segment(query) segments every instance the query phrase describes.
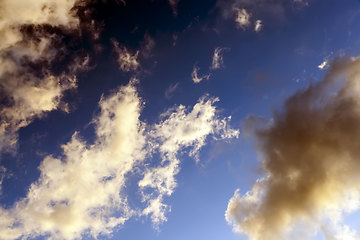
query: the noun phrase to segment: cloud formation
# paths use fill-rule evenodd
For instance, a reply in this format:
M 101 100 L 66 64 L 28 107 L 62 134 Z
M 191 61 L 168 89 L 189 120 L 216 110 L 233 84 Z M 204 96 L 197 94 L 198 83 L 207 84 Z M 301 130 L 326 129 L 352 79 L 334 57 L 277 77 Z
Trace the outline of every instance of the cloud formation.
M 261 31 L 263 27 L 263 25 L 262 21 L 258 19 L 258 20 L 255 21 L 254 27 L 254 31 L 257 32 Z
M 182 149 L 192 147 L 188 155 L 199 162 L 199 151 L 205 144 L 207 138 L 211 135 L 216 139 L 221 140 L 238 137 L 239 131 L 230 128 L 228 124 L 231 117 L 221 119 L 217 118 L 216 109 L 213 105 L 219 99 L 203 96 L 194 107 L 189 111 L 186 107 L 181 105 L 177 108 L 171 109 L 162 115 L 163 120 L 158 124 L 153 127 L 150 133 L 151 138 L 155 140 L 154 144 L 161 157 L 161 161 L 160 165 L 146 170 L 144 177 L 139 183 L 139 187 L 143 190 L 143 201 L 147 203 L 147 207 L 143 210 L 143 214 L 150 215 L 155 226 L 166 220 L 165 213 L 171 209 L 163 202 L 164 197 L 172 194 L 177 184 L 175 177 L 180 170 L 180 160 L 178 156 Z M 145 191 L 150 188 L 156 191 L 149 194 Z
M 125 46 L 122 46 L 119 42 L 114 39 L 112 39 L 113 48 L 116 55 L 116 59 L 119 67 L 121 70 L 125 72 L 136 71 L 140 65 L 138 59 L 139 51 L 132 52 L 128 50 Z
M 173 95 L 178 88 L 179 86 L 179 82 L 176 83 L 168 85 L 170 86 L 165 90 L 165 98 L 169 99 L 172 98 Z
M 209 80 L 209 79 L 211 75 L 210 73 L 203 75 L 200 76 L 198 73 L 198 72 L 200 69 L 199 67 L 195 65 L 193 69 L 192 74 L 191 74 L 193 82 L 196 83 L 200 83 L 201 81 L 205 79 L 205 80 Z
M 244 9 L 237 9 L 237 13 L 236 16 L 235 21 L 238 25 L 240 27 L 244 29 L 249 26 L 250 22 L 250 14 L 247 10 L 243 8 Z
M 152 126 L 148 126 L 139 119 L 143 103 L 137 92 L 135 85 L 137 80 L 133 78 L 128 85 L 121 87 L 107 97 L 102 97 L 99 103 L 100 111 L 93 121 L 95 133 L 95 139 L 93 143 L 89 143 L 82 139 L 79 133 L 74 133 L 70 141 L 62 146 L 63 152 L 60 156 L 47 155 L 39 166 L 40 178 L 30 186 L 26 196 L 15 203 L 12 207 L 7 209 L 0 207 L 0 238 L 5 240 L 23 238 L 31 238 L 39 236 L 48 236 L 52 239 L 78 239 L 86 235 L 94 237 L 109 234 L 118 226 L 123 224 L 132 216 L 150 216 L 153 223 L 157 226 L 166 220 L 166 214 L 169 208 L 163 201 L 165 197 L 171 195 L 176 186 L 175 176 L 180 169 L 180 152 L 184 152 L 187 147 L 191 148 L 189 155 L 199 161 L 199 151 L 205 144 L 207 137 L 212 134 L 215 139 L 226 139 L 238 136 L 238 131 L 231 129 L 228 125 L 230 118 L 219 119 L 216 113 L 216 109 L 213 105 L 218 99 L 202 97 L 189 113 L 188 108 L 183 106 L 175 107 L 164 113 L 161 122 Z M 131 206 L 127 201 L 128 194 L 125 190 L 130 176 L 138 176 L 140 180 L 138 184 L 144 206 Z M 161 159 L 152 158 L 154 152 L 160 152 Z
M 48 67 L 58 56 L 58 52 L 66 52 L 65 48 L 55 48 L 52 43 L 60 41 L 56 33 L 48 33 L 41 27 L 44 25 L 54 28 L 61 28 L 69 30 L 76 30 L 79 26 L 79 20 L 74 11 L 77 1 L 73 0 L 66 1 L 56 0 L 45 1 L 33 0 L 26 1 L 18 0 L 5 0 L 0 3 L 1 14 L 0 23 L 0 34 L 1 38 L 0 47 L 0 98 L 1 102 L 0 111 L 0 153 L 5 150 L 9 151 L 15 148 L 17 141 L 17 133 L 19 129 L 26 126 L 32 122 L 34 118 L 42 117 L 45 113 L 60 108 L 66 111 L 66 105 L 60 101 L 65 91 L 76 87 L 76 78 L 73 74 L 81 67 L 86 68 L 86 64 L 75 68 L 75 65 L 80 62 L 80 58 L 75 60 L 74 68 L 70 67 L 67 73 L 56 74 L 52 73 Z M 36 69 L 29 67 L 30 64 L 38 66 Z
M 225 218 L 235 231 L 247 235 L 251 240 L 268 239 L 311 239 L 317 231 L 322 230 L 327 240 L 358 239 L 359 235 L 344 222 L 344 215 L 357 211 L 360 207 L 360 163 L 359 159 L 360 139 L 360 60 L 356 58 L 338 60 L 333 63 L 323 80 L 297 92 L 286 101 L 283 111 L 275 114 L 271 125 L 256 132 L 259 153 L 263 160 L 262 167 L 266 175 L 255 183 L 252 190 L 242 195 L 238 189 L 229 202 Z
M 245 30 L 250 24 L 254 24 L 254 29 L 256 33 L 261 29 L 258 21 L 261 19 L 261 23 L 263 22 L 267 22 L 272 24 L 277 23 L 282 23 L 286 22 L 288 12 L 308 6 L 308 1 L 298 0 L 278 0 L 274 1 L 264 0 L 218 0 L 217 5 L 220 8 L 221 14 L 224 19 L 230 19 L 234 21 L 237 26 Z M 253 21 L 250 19 L 258 19 L 257 21 Z
M 223 51 L 225 50 L 224 48 L 216 47 L 213 52 L 212 60 L 212 64 L 210 68 L 211 69 L 213 70 L 218 69 L 222 67 L 224 63 L 223 58 Z
M 96 139 L 93 144 L 88 144 L 82 140 L 78 133 L 74 134 L 69 142 L 62 146 L 63 150 L 63 156 L 57 157 L 50 155 L 44 158 L 39 168 L 41 174 L 40 179 L 30 186 L 27 196 L 15 204 L 13 208 L 9 210 L 2 209 L 0 213 L 0 239 L 14 239 L 22 237 L 33 237 L 43 235 L 49 235 L 56 239 L 70 239 L 81 238 L 81 234 L 87 231 L 93 238 L 101 234 L 108 234 L 116 226 L 125 222 L 134 212 L 127 207 L 126 197 L 121 193 L 126 182 L 125 175 L 133 170 L 133 166 L 140 160 L 144 159 L 145 153 L 143 149 L 145 141 L 143 124 L 138 120 L 142 103 L 136 92 L 133 80 L 129 85 L 122 87 L 115 93 L 100 100 L 99 104 L 101 109 L 100 113 L 93 121 L 95 125 Z

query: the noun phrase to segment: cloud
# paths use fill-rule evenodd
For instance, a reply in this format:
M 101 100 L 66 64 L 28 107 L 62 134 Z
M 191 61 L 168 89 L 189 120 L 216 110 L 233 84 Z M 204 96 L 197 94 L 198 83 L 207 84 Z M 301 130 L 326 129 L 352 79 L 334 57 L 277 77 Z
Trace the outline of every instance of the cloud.
M 0 47 L 0 99 L 2 103 L 0 107 L 0 153 L 4 151 L 13 151 L 17 143 L 17 133 L 19 129 L 28 125 L 36 118 L 42 117 L 47 112 L 59 109 L 66 110 L 66 105 L 60 101 L 65 91 L 76 87 L 76 81 L 75 72 L 86 65 L 74 67 L 69 67 L 67 73 L 53 74 L 51 68 L 52 62 L 58 58 L 59 52 L 66 52 L 65 47 L 54 47 L 54 43 L 62 42 L 60 38 L 56 33 L 47 32 L 43 27 L 45 25 L 51 28 L 65 29 L 71 31 L 79 28 L 79 20 L 75 12 L 77 1 L 73 0 L 66 1 L 56 0 L 45 1 L 33 0 L 26 1 L 18 0 L 5 0 L 0 3 L 1 14 L 0 25 L 0 34 L 1 38 Z
M 125 46 L 119 45 L 121 44 L 114 39 L 112 39 L 113 48 L 116 55 L 117 62 L 120 69 L 125 72 L 136 71 L 140 65 L 138 59 L 139 51 L 133 52 L 129 51 Z
M 286 100 L 283 111 L 276 113 L 270 126 L 257 130 L 256 135 L 259 153 L 262 158 L 262 168 L 266 176 L 258 180 L 250 191 L 244 194 L 237 190 L 229 202 L 225 218 L 235 231 L 247 235 L 251 240 L 264 239 L 309 239 L 318 231 L 322 230 L 327 239 L 358 239 L 359 235 L 344 222 L 344 215 L 360 210 L 360 166 L 359 162 L 360 136 L 360 60 L 356 58 L 338 60 L 333 63 L 323 80 L 299 91 Z
M 180 163 L 179 154 L 183 149 L 190 148 L 189 156 L 194 158 L 199 163 L 199 151 L 205 144 L 208 137 L 212 135 L 214 139 L 223 140 L 238 137 L 239 131 L 230 128 L 228 124 L 230 117 L 222 119 L 217 118 L 216 109 L 213 105 L 219 99 L 203 96 L 194 106 L 190 111 L 184 106 L 180 105 L 179 107 L 171 109 L 162 115 L 163 119 L 159 124 L 155 125 L 150 133 L 151 138 L 155 139 L 157 150 L 160 153 L 161 161 L 160 165 L 146 170 L 144 177 L 139 183 L 139 187 L 143 190 L 143 201 L 147 203 L 147 207 L 143 211 L 143 215 L 150 215 L 155 226 L 166 220 L 165 213 L 171 209 L 163 202 L 164 197 L 172 194 L 177 185 L 175 177 L 180 170 Z M 154 189 L 156 194 L 153 191 L 150 195 L 145 191 L 149 189 Z
M 245 9 L 238 9 L 235 21 L 238 25 L 240 27 L 244 29 L 250 24 L 250 13 Z
M 178 12 L 177 11 L 177 7 L 180 0 L 168 0 L 169 5 L 172 7 L 174 16 L 177 16 Z
M 175 176 L 180 169 L 180 152 L 185 152 L 186 148 L 191 148 L 189 156 L 199 159 L 199 150 L 205 145 L 207 136 L 212 135 L 217 139 L 226 139 L 238 136 L 238 131 L 231 129 L 228 125 L 230 118 L 219 119 L 216 113 L 216 109 L 213 105 L 218 99 L 205 97 L 201 98 L 190 112 L 183 106 L 176 107 L 165 112 L 160 123 L 148 126 L 139 119 L 143 104 L 135 86 L 137 80 L 133 78 L 128 85 L 119 88 L 107 97 L 102 97 L 99 103 L 100 111 L 92 121 L 94 125 L 95 139 L 92 143 L 87 142 L 81 138 L 80 133 L 75 132 L 70 141 L 62 146 L 63 152 L 60 156 L 49 155 L 44 158 L 39 166 L 40 176 L 38 180 L 31 184 L 25 197 L 17 201 L 9 208 L 0 208 L 0 238 L 5 240 L 23 238 L 32 238 L 40 236 L 47 236 L 52 239 L 80 239 L 86 235 L 96 238 L 100 235 L 111 234 L 114 229 L 123 224 L 133 216 L 150 216 L 154 224 L 158 226 L 162 222 L 166 221 L 166 214 L 170 207 L 163 202 L 164 198 L 172 193 L 176 186 Z M 138 182 L 144 206 L 132 206 L 127 202 L 128 193 L 126 189 L 129 178 L 133 179 L 140 178 Z M 154 152 L 160 152 L 161 160 L 153 158 Z
M 222 67 L 224 63 L 223 58 L 223 51 L 225 50 L 224 48 L 216 47 L 213 52 L 212 63 L 211 67 L 209 68 L 213 70 L 218 69 Z
M 34 118 L 42 117 L 45 113 L 57 109 L 60 105 L 62 96 L 64 91 L 76 87 L 76 77 L 63 76 L 57 77 L 49 75 L 41 79 L 37 78 L 33 75 L 24 73 L 15 80 L 11 78 L 4 79 L 0 85 L 3 91 L 11 96 L 12 104 L 9 106 L 5 106 L 0 109 L 1 120 L 0 125 L 0 151 L 4 151 L 7 147 L 13 148 L 17 142 L 17 131 L 21 128 L 26 126 L 32 122 Z M 63 110 L 67 110 L 66 105 L 63 105 Z M 37 82 L 41 82 L 38 85 Z
M 209 80 L 209 79 L 211 75 L 210 73 L 209 73 L 205 75 L 200 76 L 198 75 L 198 71 L 201 69 L 195 65 L 192 72 L 192 79 L 194 83 L 199 83 L 203 80 L 205 80 L 203 79 Z
M 93 144 L 88 144 L 82 140 L 78 133 L 74 134 L 69 142 L 62 146 L 64 154 L 60 157 L 46 156 L 39 167 L 41 174 L 39 180 L 31 184 L 27 196 L 15 204 L 13 209 L 8 210 L 2 209 L 0 217 L 0 239 L 12 239 L 22 237 L 33 237 L 43 235 L 50 235 L 56 239 L 71 239 L 80 238 L 82 233 L 87 232 L 94 237 L 100 234 L 108 234 L 116 226 L 125 222 L 134 212 L 128 208 L 125 196 L 122 192 L 126 179 L 126 174 L 132 171 L 135 164 L 144 159 L 145 153 L 143 149 L 145 143 L 144 126 L 139 119 L 142 102 L 138 96 L 132 80 L 129 85 L 119 88 L 117 92 L 105 98 L 101 99 L 99 103 L 101 111 L 93 121 L 95 125 L 96 139 Z M 7 216 L 11 216 L 10 220 L 6 220 Z
M 258 20 L 255 21 L 254 27 L 254 31 L 257 32 L 261 31 L 263 27 L 263 25 L 262 21 L 258 19 Z
M 144 39 L 142 43 L 141 51 L 140 51 L 142 56 L 145 58 L 148 58 L 152 56 L 152 53 L 156 45 L 154 38 L 152 38 L 147 32 L 144 36 Z
M 225 19 L 230 19 L 234 21 L 237 25 L 243 29 L 246 29 L 251 23 L 251 18 L 257 19 L 262 19 L 266 22 L 273 24 L 285 23 L 287 20 L 287 13 L 296 10 L 309 5 L 307 1 L 297 0 L 278 0 L 274 1 L 264 0 L 218 0 L 217 5 L 221 12 L 221 16 Z M 256 26 L 257 21 L 253 23 Z
M 174 92 L 178 89 L 179 85 L 178 81 L 177 83 L 171 84 L 169 86 L 165 91 L 165 98 L 169 99 L 173 96 Z
M 319 66 L 318 64 L 318 68 L 322 70 L 323 69 L 328 65 L 328 60 L 325 59 Z

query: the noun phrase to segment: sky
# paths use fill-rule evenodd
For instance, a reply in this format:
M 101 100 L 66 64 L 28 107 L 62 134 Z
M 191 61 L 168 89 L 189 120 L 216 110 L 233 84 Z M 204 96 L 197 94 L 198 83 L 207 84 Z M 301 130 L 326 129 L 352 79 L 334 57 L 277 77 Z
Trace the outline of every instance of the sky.
M 171 0 L 0 0 L 0 239 L 72 240 L 81 239 L 167 240 L 172 239 L 309 240 L 360 240 L 360 31 L 360 0 L 209 0 L 205 1 Z

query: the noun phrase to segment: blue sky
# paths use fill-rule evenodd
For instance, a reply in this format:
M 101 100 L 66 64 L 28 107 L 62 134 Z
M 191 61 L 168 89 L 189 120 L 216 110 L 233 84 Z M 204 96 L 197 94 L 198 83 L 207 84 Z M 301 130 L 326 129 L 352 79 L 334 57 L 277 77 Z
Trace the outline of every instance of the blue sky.
M 0 21 L 0 34 L 3 40 L 0 44 L 0 164 L 1 168 L 0 223 L 0 239 L 250 239 L 310 239 L 347 240 L 359 238 L 360 172 L 358 153 L 360 139 L 359 88 L 360 1 L 354 0 L 225 0 L 197 1 L 183 0 L 115 1 L 8 0 L 0 3 L 4 16 Z M 255 23 L 261 23 L 261 28 L 255 29 Z

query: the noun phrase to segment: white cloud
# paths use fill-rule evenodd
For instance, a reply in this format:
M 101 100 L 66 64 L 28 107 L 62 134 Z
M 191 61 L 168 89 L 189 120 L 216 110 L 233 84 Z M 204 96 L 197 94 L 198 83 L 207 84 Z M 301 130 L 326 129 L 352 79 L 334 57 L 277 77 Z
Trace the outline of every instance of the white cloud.
M 245 9 L 238 9 L 237 12 L 236 16 L 235 21 L 238 25 L 238 26 L 242 28 L 246 28 L 250 23 L 250 13 Z
M 328 61 L 325 59 L 319 66 L 318 64 L 318 68 L 322 70 L 323 69 L 328 65 Z
M 198 163 L 200 150 L 205 144 L 206 140 L 210 135 L 217 139 L 227 139 L 239 136 L 239 131 L 229 128 L 228 123 L 230 118 L 219 119 L 216 113 L 216 109 L 213 105 L 219 99 L 203 96 L 190 112 L 187 108 L 181 105 L 163 114 L 164 120 L 158 124 L 154 126 L 150 134 L 151 138 L 155 139 L 156 144 L 154 144 L 158 149 L 162 160 L 159 166 L 146 170 L 144 177 L 139 183 L 139 187 L 143 189 L 143 201 L 148 203 L 142 214 L 150 215 L 155 226 L 166 220 L 165 214 L 169 209 L 167 205 L 163 203 L 164 197 L 171 195 L 176 187 L 176 181 L 175 177 L 180 169 L 180 161 L 178 156 L 182 149 L 192 147 L 188 155 L 194 158 Z M 149 194 L 145 193 L 148 188 L 154 189 L 158 193 L 154 197 L 154 193 Z
M 143 160 L 145 155 L 143 148 L 146 140 L 143 133 L 144 125 L 138 120 L 142 103 L 138 97 L 132 81 L 129 85 L 120 88 L 116 93 L 100 100 L 101 113 L 94 119 L 96 134 L 96 141 L 92 144 L 88 144 L 80 138 L 79 134 L 75 133 L 70 141 L 62 147 L 64 152 L 62 157 L 55 157 L 50 155 L 44 158 L 39 168 L 41 175 L 38 181 L 31 185 L 26 197 L 15 204 L 14 208 L 9 210 L 2 209 L 0 213 L 0 239 L 10 239 L 50 234 L 54 239 L 70 239 L 81 238 L 81 234 L 87 232 L 94 237 L 100 234 L 108 234 L 116 226 L 125 222 L 135 212 L 128 207 L 126 197 L 122 192 L 126 179 L 126 175 L 133 170 L 134 165 Z
M 359 239 L 359 233 L 347 226 L 344 218 L 347 214 L 356 212 L 360 210 L 360 169 L 359 161 L 360 123 L 360 94 L 360 62 L 359 58 L 340 59 L 331 65 L 324 79 L 316 84 L 312 84 L 307 88 L 299 91 L 285 101 L 283 112 L 275 116 L 270 126 L 257 130 L 255 135 L 258 143 L 258 150 L 263 159 L 262 168 L 266 176 L 255 183 L 252 190 L 242 195 L 237 190 L 229 202 L 225 218 L 235 231 L 247 235 L 250 240 L 269 239 L 293 239 L 294 234 L 299 239 L 311 239 L 317 231 L 322 231 L 328 240 L 353 239 Z
M 203 79 L 209 80 L 210 77 L 212 75 L 209 73 L 205 75 L 200 76 L 198 73 L 198 72 L 200 69 L 199 67 L 195 66 L 194 67 L 191 75 L 192 77 L 192 79 L 194 83 L 199 83 L 203 80 L 205 80 Z
M 132 52 L 128 50 L 125 46 L 120 45 L 120 43 L 113 39 L 112 42 L 114 51 L 115 51 L 117 62 L 120 69 L 125 72 L 136 71 L 140 65 L 138 59 L 139 51 Z
M 64 49 L 56 49 L 51 45 L 53 41 L 57 40 L 55 35 L 41 33 L 40 29 L 34 29 L 37 35 L 36 40 L 27 37 L 21 30 L 21 27 L 35 25 L 39 26 L 46 24 L 55 27 L 61 27 L 70 30 L 78 29 L 79 24 L 79 20 L 72 9 L 78 1 L 72 0 L 67 1 L 57 0 L 50 0 L 45 2 L 38 0 L 3 0 L 0 4 L 1 13 L 0 24 L 0 34 L 1 38 L 0 47 L 0 89 L 3 101 L 5 99 L 9 104 L 1 106 L 0 111 L 0 155 L 2 151 L 12 151 L 17 142 L 17 133 L 19 129 L 26 126 L 36 118 L 42 117 L 47 112 L 60 108 L 66 109 L 65 105 L 61 102 L 61 97 L 65 91 L 76 87 L 76 79 L 71 70 L 69 75 L 53 76 L 47 69 L 43 70 L 40 74 L 29 71 L 24 63 L 45 60 L 49 63 L 55 59 L 58 51 Z
M 180 161 L 179 153 L 190 147 L 189 155 L 199 161 L 199 150 L 205 145 L 207 137 L 211 135 L 216 139 L 226 139 L 238 136 L 239 132 L 228 127 L 229 118 L 219 119 L 216 113 L 216 108 L 212 105 L 219 99 L 204 97 L 190 110 L 181 105 L 162 114 L 162 121 L 158 124 L 151 126 L 147 126 L 139 120 L 141 110 L 143 104 L 137 93 L 135 86 L 136 81 L 134 78 L 128 85 L 121 87 L 110 96 L 102 97 L 99 103 L 100 112 L 93 120 L 96 137 L 93 143 L 88 143 L 80 138 L 80 134 L 76 132 L 72 137 L 70 141 L 62 146 L 63 154 L 59 156 L 47 155 L 39 166 L 40 178 L 31 185 L 26 196 L 18 201 L 10 209 L 0 208 L 0 239 L 30 238 L 40 236 L 48 236 L 52 239 L 64 239 L 68 240 L 81 238 L 85 235 L 89 235 L 95 238 L 102 234 L 111 234 L 114 228 L 125 223 L 132 216 L 149 216 L 156 227 L 166 220 L 166 214 L 171 208 L 163 202 L 165 197 L 172 194 L 177 184 L 175 177 L 180 169 L 179 165 Z M 139 176 L 143 177 L 138 183 L 145 206 L 132 206 L 128 204 L 125 188 L 130 176 Z M 161 162 L 157 161 L 151 157 L 157 150 L 161 156 Z
M 214 69 L 212 70 L 218 69 L 222 67 L 224 63 L 223 58 L 223 54 L 224 48 L 216 47 L 213 52 L 212 61 L 211 69 Z
M 263 27 L 263 25 L 262 21 L 258 19 L 258 20 L 255 21 L 254 27 L 254 31 L 257 32 L 261 31 Z

